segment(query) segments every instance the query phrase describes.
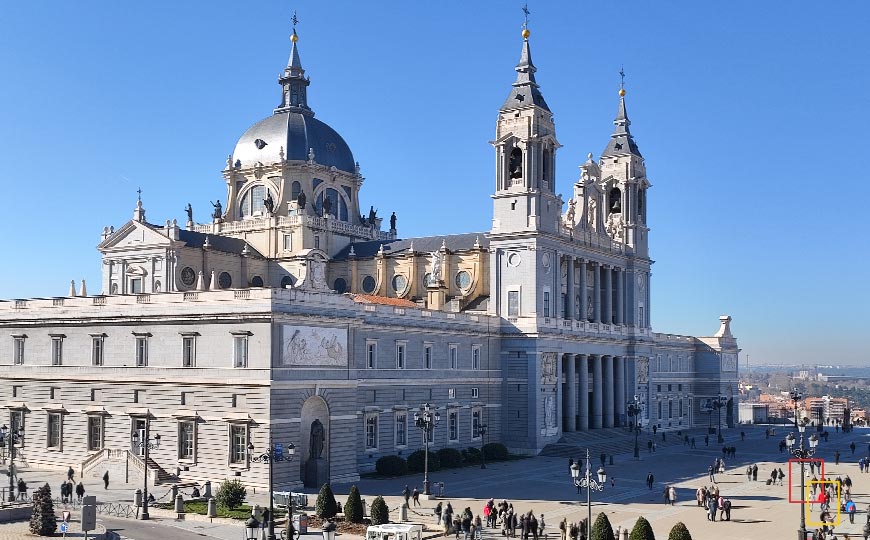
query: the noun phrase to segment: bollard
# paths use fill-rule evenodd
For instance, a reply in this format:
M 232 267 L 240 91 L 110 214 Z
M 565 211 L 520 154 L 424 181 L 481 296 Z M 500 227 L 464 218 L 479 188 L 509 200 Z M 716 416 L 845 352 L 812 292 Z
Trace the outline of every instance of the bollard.
M 134 501 L 134 506 L 138 508 L 139 507 L 141 507 L 142 503 L 142 490 L 138 488 L 135 492 Z
M 171 500 L 175 500 L 178 495 L 178 486 L 174 483 L 171 488 Z
M 216 517 L 216 500 L 212 497 L 208 498 L 207 509 L 207 517 L 212 518 Z
M 204 484 L 204 488 L 203 495 L 204 498 L 209 499 L 212 497 L 211 488 L 211 482 L 207 480 Z
M 407 522 L 408 520 L 408 505 L 403 503 L 400 510 L 400 521 L 403 522 Z
M 626 528 L 622 530 L 621 535 L 621 540 L 629 540 L 629 533 L 628 528 Z
M 181 494 L 177 494 L 175 498 L 175 511 L 179 514 L 184 513 L 184 504 L 183 497 Z

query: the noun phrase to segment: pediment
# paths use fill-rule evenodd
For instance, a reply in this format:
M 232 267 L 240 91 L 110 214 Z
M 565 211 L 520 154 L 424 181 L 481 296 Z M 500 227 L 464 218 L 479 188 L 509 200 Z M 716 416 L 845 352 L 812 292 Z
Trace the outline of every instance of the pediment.
M 170 244 L 170 239 L 166 236 L 146 225 L 135 221 L 130 221 L 113 233 L 97 246 L 98 250 L 103 251 L 128 248 L 137 248 L 155 246 L 164 246 Z

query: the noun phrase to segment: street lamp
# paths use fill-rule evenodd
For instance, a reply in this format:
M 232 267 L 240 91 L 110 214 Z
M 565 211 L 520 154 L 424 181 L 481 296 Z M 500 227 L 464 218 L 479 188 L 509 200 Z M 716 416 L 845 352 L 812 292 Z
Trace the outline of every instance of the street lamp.
M 798 530 L 798 536 L 799 540 L 806 540 L 807 535 L 803 497 L 805 496 L 805 461 L 814 455 L 819 441 L 816 434 L 811 435 L 808 440 L 809 444 L 809 448 L 804 447 L 804 434 L 807 422 L 804 420 L 798 421 L 798 404 L 803 398 L 802 394 L 796 388 L 789 393 L 794 405 L 795 425 L 798 431 L 800 440 L 796 448 L 795 445 L 796 439 L 793 432 L 786 437 L 786 445 L 790 453 L 799 460 L 801 467 L 801 489 L 800 526 Z
M 150 516 L 148 510 L 148 497 L 147 482 L 149 455 L 149 450 L 153 450 L 159 448 L 161 437 L 158 433 L 153 440 L 150 437 L 150 419 L 145 419 L 144 437 L 140 439 L 138 430 L 133 432 L 131 439 L 133 446 L 143 448 L 144 452 L 143 491 L 141 520 L 148 520 Z
M 641 412 L 641 406 L 637 395 L 635 395 L 633 400 L 627 403 L 627 414 L 632 420 L 632 429 L 635 433 L 634 456 L 635 459 L 639 459 L 639 448 L 638 443 L 639 427 L 640 423 L 639 419 Z
M 420 429 L 423 435 L 425 452 L 424 455 L 424 479 L 423 483 L 424 489 L 424 495 L 430 496 L 430 487 L 428 477 L 428 463 L 429 443 L 433 429 L 440 421 L 440 414 L 437 407 L 432 406 L 428 403 L 421 405 L 418 411 L 415 411 L 413 416 L 415 425 Z
M 591 490 L 603 491 L 606 480 L 606 473 L 602 465 L 597 471 L 597 483 L 591 473 L 590 464 L 590 453 L 587 447 L 586 454 L 586 465 L 584 477 L 580 477 L 580 468 L 578 463 L 573 464 L 570 471 L 573 483 L 577 489 L 586 488 L 587 492 L 587 508 L 588 512 L 587 529 L 587 538 L 591 538 L 592 521 L 591 496 Z
M 250 460 L 256 463 L 268 463 L 269 467 L 269 508 L 267 540 L 276 540 L 274 528 L 273 485 L 273 462 L 288 462 L 292 461 L 295 455 L 295 446 L 291 443 L 288 444 L 285 452 L 282 443 L 270 443 L 267 451 L 260 454 L 253 454 L 254 446 L 250 441 L 247 447 Z M 292 492 L 288 506 L 288 522 L 292 521 Z M 291 523 L 288 528 L 292 527 Z
M 486 469 L 484 449 L 485 445 L 485 436 L 488 430 L 487 424 L 478 424 L 477 434 L 481 441 L 481 469 Z
M 718 395 L 714 405 L 718 412 L 717 419 L 717 440 L 720 444 L 724 442 L 721 432 L 721 410 L 725 405 L 726 397 Z
M 23 441 L 24 429 L 17 426 L 11 430 L 4 424 L 0 429 L 0 446 L 8 445 L 10 458 L 8 471 L 9 477 L 9 487 L 8 502 L 15 502 L 14 484 L 13 482 L 14 470 L 15 446 Z
M 246 530 L 245 539 L 248 540 L 257 540 L 260 524 L 256 517 L 252 516 L 245 522 L 245 532 Z

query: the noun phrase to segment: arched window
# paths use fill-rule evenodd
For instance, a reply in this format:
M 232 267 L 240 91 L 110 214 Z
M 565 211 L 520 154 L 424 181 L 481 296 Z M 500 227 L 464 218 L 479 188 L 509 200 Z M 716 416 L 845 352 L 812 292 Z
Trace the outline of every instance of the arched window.
M 509 175 L 511 179 L 517 179 L 522 177 L 522 172 L 523 154 L 521 149 L 515 146 L 511 151 L 508 165 Z
M 608 205 L 608 213 L 621 213 L 621 191 L 615 187 L 610 190 L 609 194 Z
M 551 184 L 551 167 L 552 151 L 549 149 L 545 149 L 543 152 L 542 169 L 542 173 L 543 187 L 546 189 L 550 189 Z
M 292 286 L 293 284 L 293 277 L 288 275 L 289 276 L 286 276 L 282 277 L 280 284 L 281 288 L 288 288 Z
M 338 293 L 345 293 L 347 290 L 347 281 L 343 278 L 338 278 L 334 281 L 333 290 Z
M 320 193 L 317 197 L 315 205 L 318 212 L 323 215 L 328 215 L 341 221 L 348 222 L 348 208 L 347 203 L 344 198 L 340 195 L 338 191 L 332 188 L 327 188 Z M 325 200 L 330 201 L 325 207 Z
M 293 181 L 291 185 L 291 199 L 292 201 L 296 201 L 301 191 L 301 186 L 300 182 L 296 181 Z
M 638 218 L 640 221 L 644 221 L 645 192 L 643 189 L 639 189 L 637 193 L 637 208 Z
M 239 207 L 239 217 L 244 218 L 258 213 L 263 214 L 265 208 L 264 201 L 268 196 L 270 192 L 265 186 L 259 185 L 251 188 L 243 195 Z
M 258 276 L 254 276 L 251 280 L 251 286 L 254 287 L 263 287 L 264 283 L 262 277 Z

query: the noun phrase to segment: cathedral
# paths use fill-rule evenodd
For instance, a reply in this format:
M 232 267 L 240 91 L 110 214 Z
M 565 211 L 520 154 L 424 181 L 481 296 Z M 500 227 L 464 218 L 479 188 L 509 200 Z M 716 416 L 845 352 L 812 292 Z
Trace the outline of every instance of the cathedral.
M 296 460 L 274 467 L 276 489 L 355 481 L 385 455 L 407 456 L 428 442 L 431 449 L 479 447 L 482 442 L 503 442 L 512 453 L 534 455 L 576 433 L 640 425 L 668 432 L 705 425 L 715 404 L 729 426 L 737 420 L 737 347 L 728 316 L 719 317 L 718 330 L 708 338 L 656 333 L 650 327 L 651 297 L 646 163 L 631 133 L 624 88 L 619 90 L 613 129 L 599 157 L 589 154 L 566 202 L 556 190 L 557 135 L 552 113 L 537 84 L 528 28 L 523 29 L 515 79 L 496 113 L 491 230 L 400 239 L 394 218 L 359 206 L 364 179 L 349 145 L 334 128 L 315 117 L 295 27 L 289 59 L 279 79 L 278 107 L 242 134 L 221 172 L 228 192 L 205 223 L 195 223 L 189 204 L 186 221 L 149 221 L 141 198 L 129 222 L 103 229 L 98 249 L 102 259 L 101 294 L 94 295 L 72 284 L 68 297 L 0 301 L 1 392 L 5 393 L 9 426 L 26 428 L 16 458 L 29 467 L 65 469 L 74 463 L 81 475 L 131 479 L 144 474 L 154 481 L 205 481 L 237 476 L 248 486 L 266 487 L 268 466 L 249 459 L 276 444 L 296 446 Z M 430 432 L 416 427 L 414 418 L 424 404 L 437 408 L 441 420 Z M 146 461 L 139 443 L 148 434 L 161 438 Z

